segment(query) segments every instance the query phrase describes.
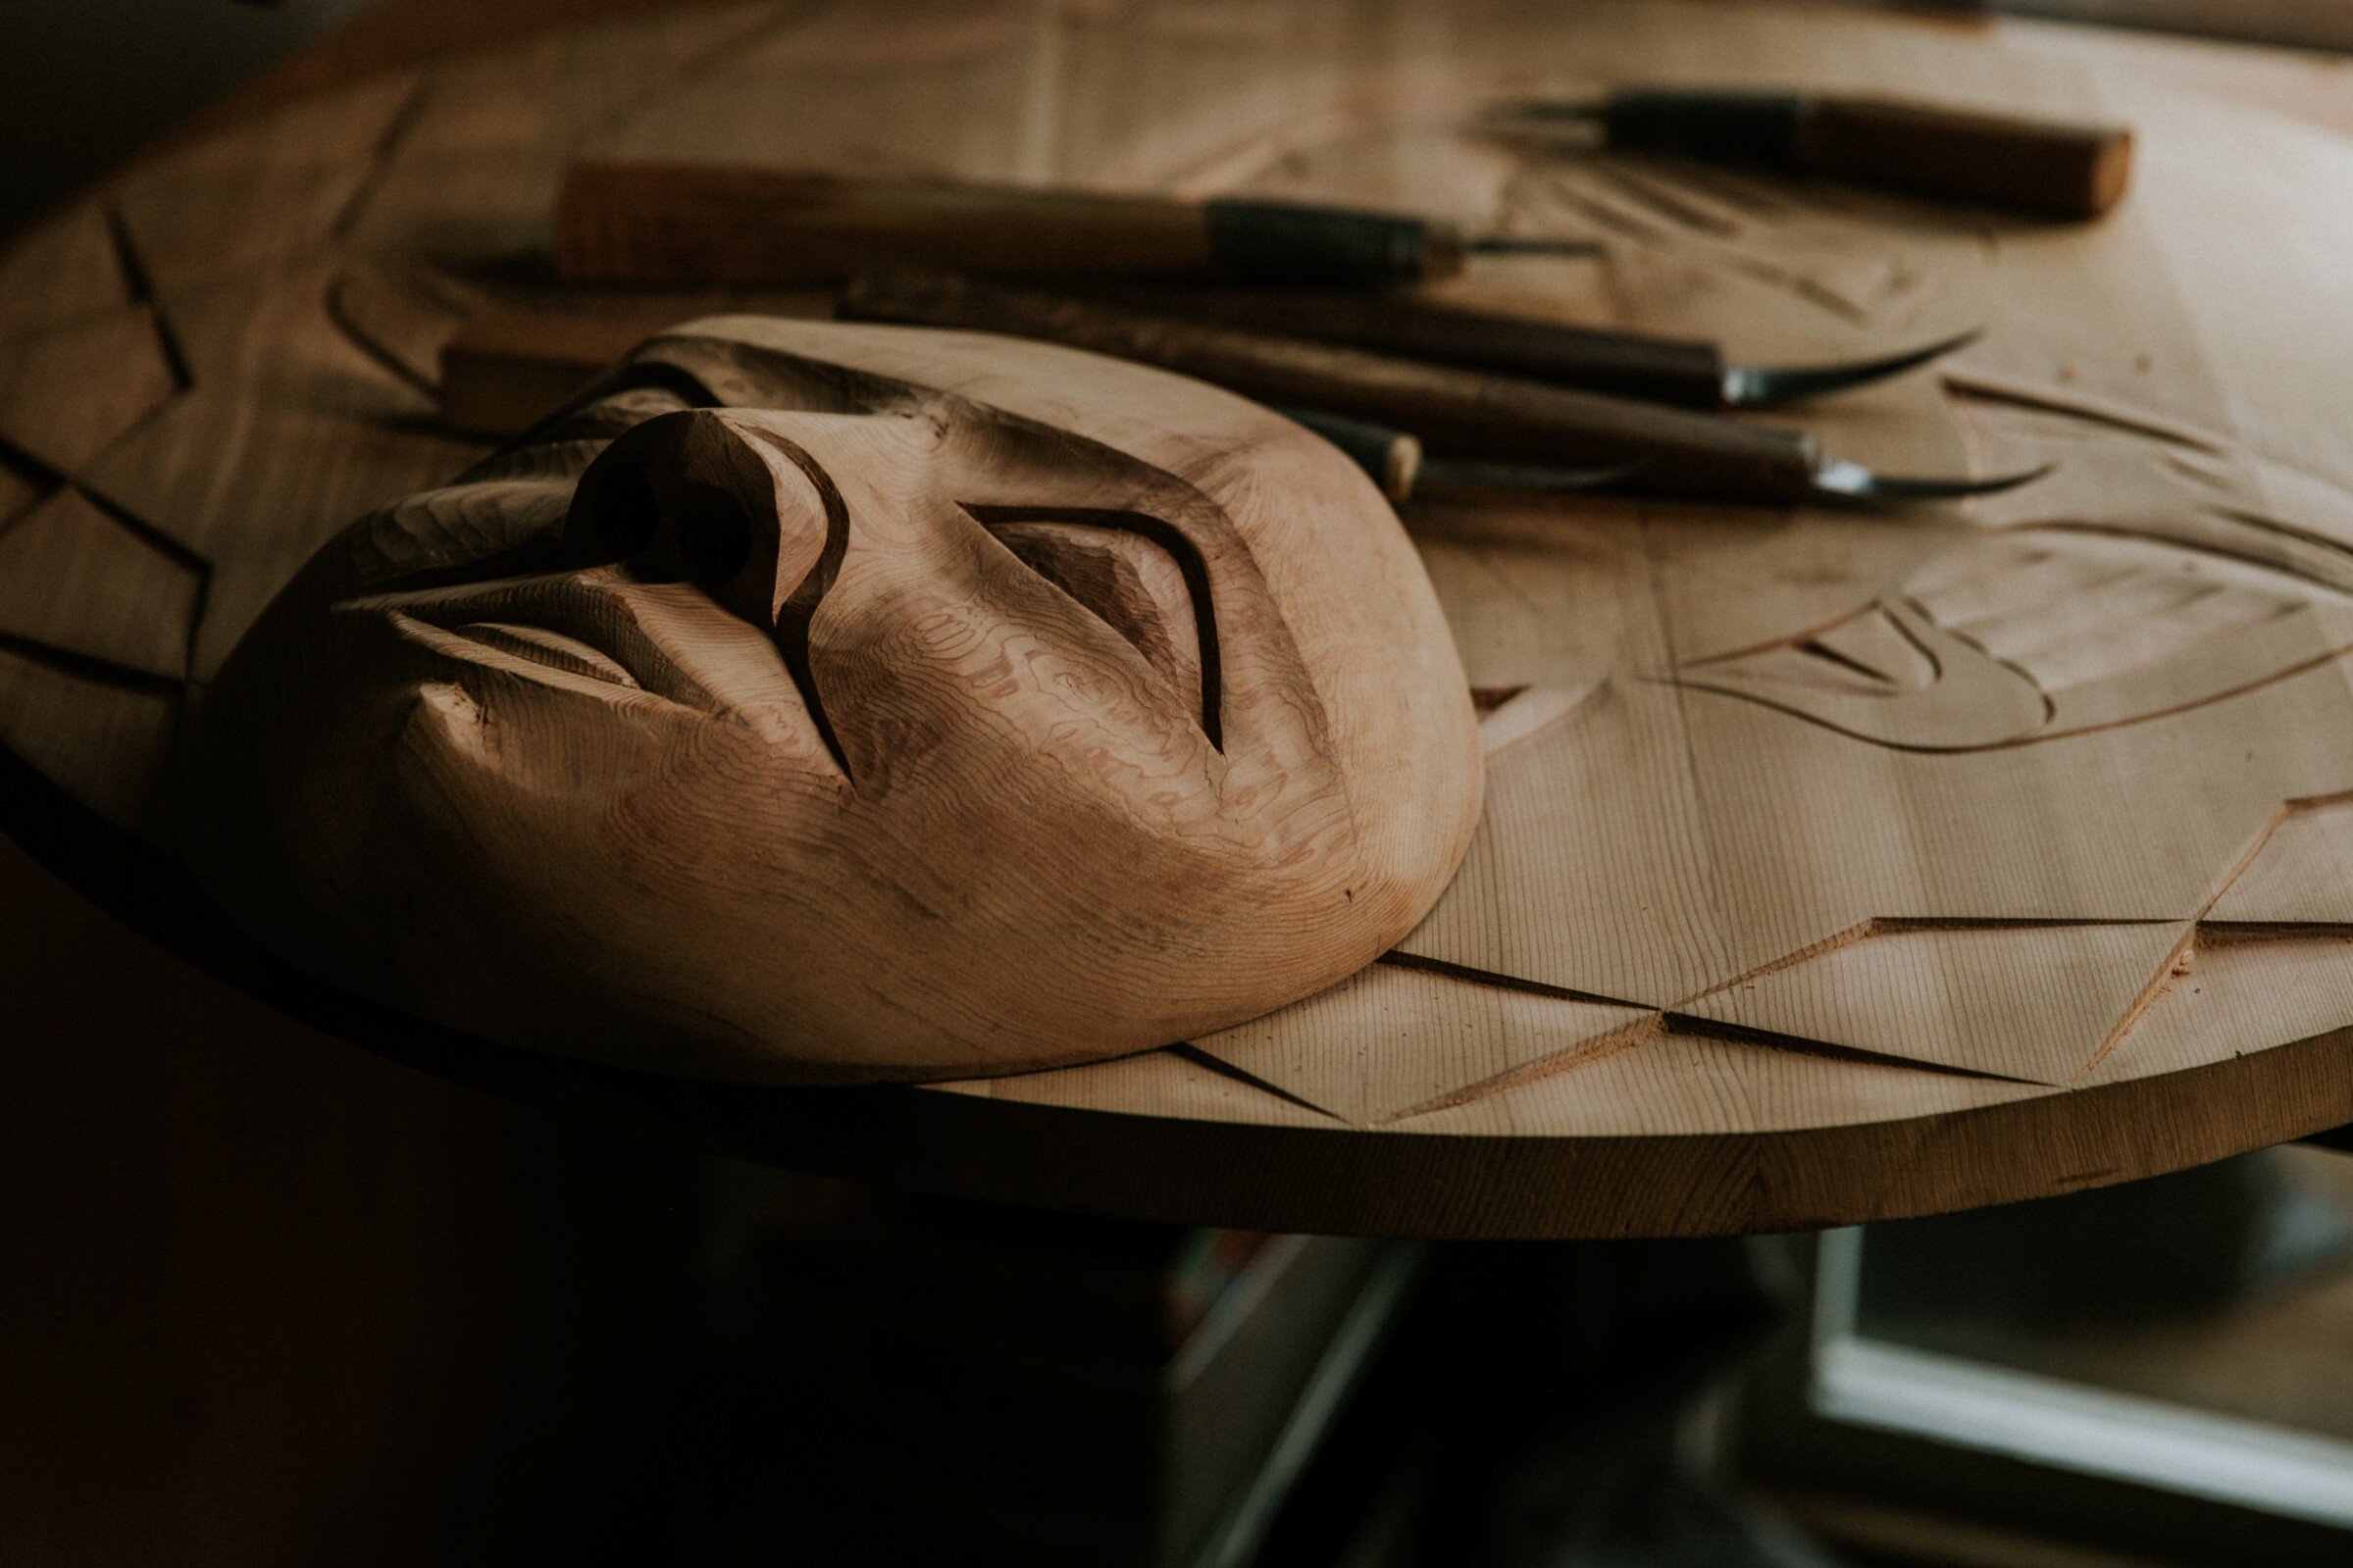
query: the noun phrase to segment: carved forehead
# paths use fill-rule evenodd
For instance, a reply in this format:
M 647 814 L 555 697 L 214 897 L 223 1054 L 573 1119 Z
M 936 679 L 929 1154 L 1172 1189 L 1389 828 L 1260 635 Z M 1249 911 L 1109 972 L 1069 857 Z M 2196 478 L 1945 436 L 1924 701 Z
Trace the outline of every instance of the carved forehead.
M 841 412 L 909 412 L 929 407 L 951 419 L 956 409 L 999 413 L 1072 435 L 1184 480 L 1227 504 L 1253 487 L 1224 460 L 1236 451 L 1304 451 L 1313 462 L 1328 456 L 1318 441 L 1254 402 L 1195 380 L 1140 365 L 1021 338 L 928 329 L 737 316 L 708 318 L 681 325 L 642 352 L 660 357 L 666 344 L 698 343 L 707 351 L 731 346 L 751 351 L 742 359 L 782 371 L 797 385 L 754 384 L 711 388 L 725 400 L 776 406 L 780 395 Z

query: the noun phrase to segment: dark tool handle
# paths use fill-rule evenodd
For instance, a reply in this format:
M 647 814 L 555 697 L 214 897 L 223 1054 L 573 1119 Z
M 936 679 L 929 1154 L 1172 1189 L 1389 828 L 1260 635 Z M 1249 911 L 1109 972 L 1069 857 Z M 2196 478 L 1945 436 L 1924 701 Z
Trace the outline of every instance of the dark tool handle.
M 1462 270 L 1466 242 L 1454 227 L 1437 221 L 1286 203 L 1221 198 L 1204 204 L 1214 272 L 1229 281 L 1269 288 L 1378 288 L 1448 276 Z
M 1867 98 L 1816 99 L 1800 123 L 1796 150 L 1800 166 L 1823 174 L 1933 196 L 1972 201 L 2064 218 L 2096 218 L 2123 197 L 2131 165 L 2132 133 L 2124 127 L 2070 125 Z
M 714 166 L 581 162 L 570 167 L 557 199 L 553 241 L 558 272 L 568 279 L 598 282 L 784 284 L 837 280 L 875 266 L 944 267 L 1013 278 L 1221 278 L 1266 286 L 1373 287 L 1443 275 L 1461 267 L 1463 239 L 1451 226 L 1425 220 L 1290 203 L 1228 200 L 1195 203 L 1164 197 L 1047 189 L 940 178 L 889 178 Z
M 1312 408 L 1411 430 L 1433 454 L 1575 466 L 1642 465 L 1635 481 L 1645 488 L 1722 499 L 1786 502 L 1812 492 L 1818 453 L 1804 434 L 1536 382 L 1302 340 L 1205 327 L 1081 300 L 1015 291 L 944 276 L 896 274 L 861 276 L 844 292 L 840 312 L 846 318 L 988 330 L 1045 339 L 1161 366 L 1275 405 Z
M 1978 202 L 2049 216 L 2082 218 L 2104 214 L 2121 198 L 2129 176 L 2133 136 L 2125 127 L 2064 123 L 1876 97 L 1626 88 L 1611 95 L 1601 114 L 1612 145 L 1721 162 L 1763 162 L 1920 195 Z
M 1282 406 L 1275 411 L 1315 432 L 1339 448 L 1379 485 L 1393 504 L 1409 500 L 1422 463 L 1422 448 L 1414 436 L 1382 425 L 1317 410 Z
M 1711 410 L 1724 408 L 1725 363 L 1715 344 L 1596 329 L 1465 309 L 1391 294 L 1360 296 L 1233 290 L 1122 289 L 1105 297 L 1155 313 L 1219 326 L 1337 343 L 1444 364 L 1521 377 L 1644 400 Z

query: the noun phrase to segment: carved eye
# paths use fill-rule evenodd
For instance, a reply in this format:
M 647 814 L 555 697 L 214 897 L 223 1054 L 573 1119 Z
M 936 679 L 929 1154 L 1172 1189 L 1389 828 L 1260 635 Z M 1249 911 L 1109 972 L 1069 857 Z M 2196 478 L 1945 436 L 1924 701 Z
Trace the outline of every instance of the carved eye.
M 977 506 L 966 508 L 1018 558 L 1119 633 L 1181 693 L 1197 702 L 1196 717 L 1212 745 L 1220 744 L 1217 642 L 1206 571 L 1197 551 L 1174 528 L 1149 515 L 1082 509 L 1033 509 Z

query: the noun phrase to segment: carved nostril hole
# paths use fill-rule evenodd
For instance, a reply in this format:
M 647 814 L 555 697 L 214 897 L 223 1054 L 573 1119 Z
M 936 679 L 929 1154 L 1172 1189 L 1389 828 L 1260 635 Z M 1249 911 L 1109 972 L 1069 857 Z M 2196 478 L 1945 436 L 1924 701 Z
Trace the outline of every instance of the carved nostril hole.
M 668 519 L 681 560 L 691 578 L 708 587 L 732 582 L 744 568 L 750 556 L 755 531 L 753 520 L 742 502 L 727 490 L 704 482 L 690 481 L 680 485 L 673 498 Z
M 653 545 L 660 528 L 660 511 L 651 485 L 642 471 L 631 463 L 608 466 L 600 476 L 589 511 L 589 523 L 605 549 L 623 560 L 639 554 Z

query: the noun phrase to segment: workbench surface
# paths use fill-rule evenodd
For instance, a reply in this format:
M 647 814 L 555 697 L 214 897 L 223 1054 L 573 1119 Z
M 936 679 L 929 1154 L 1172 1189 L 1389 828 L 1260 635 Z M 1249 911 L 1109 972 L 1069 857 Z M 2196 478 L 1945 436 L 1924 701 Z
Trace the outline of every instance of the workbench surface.
M 275 107 L 166 150 L 26 235 L 0 264 L 0 733 L 11 754 L 0 820 L 62 875 L 165 945 L 277 1004 L 404 1059 L 515 1091 L 623 1105 L 757 1158 L 983 1196 L 1283 1229 L 1481 1235 L 1709 1234 L 1837 1224 L 2033 1196 L 2177 1168 L 2353 1119 L 2353 456 L 2331 389 L 2353 331 L 2352 143 L 2244 105 L 2254 55 L 2222 51 L 2206 97 L 2187 47 L 2031 25 L 1969 26 L 1811 8 L 1628 0 L 1588 6 L 1323 4 L 683 6 L 383 74 Z M 258 609 L 324 537 L 369 507 L 447 479 L 483 452 L 432 421 L 437 347 L 474 309 L 562 301 L 537 261 L 562 162 L 588 151 L 1390 202 L 1510 230 L 1605 240 L 1601 259 L 1497 259 L 1447 289 L 1458 298 L 1723 339 L 1749 361 L 1860 355 L 1983 323 L 1985 339 L 1946 368 L 1808 412 L 1834 452 L 1902 473 L 2061 463 L 2053 479 L 1969 507 L 1894 516 L 1563 497 L 1420 500 L 1406 513 L 1488 711 L 1489 816 L 1448 897 L 1397 953 L 1333 990 L 1265 1020 L 1139 1057 L 996 1081 L 861 1090 L 746 1089 L 542 1061 L 369 1010 L 276 969 L 210 919 L 171 854 L 170 754 L 190 703 Z M 1532 158 L 1461 134 L 1459 119 L 1486 97 L 1615 81 L 1802 81 L 2132 121 L 2142 134 L 2134 191 L 2109 221 L 2072 228 L 1612 157 Z

